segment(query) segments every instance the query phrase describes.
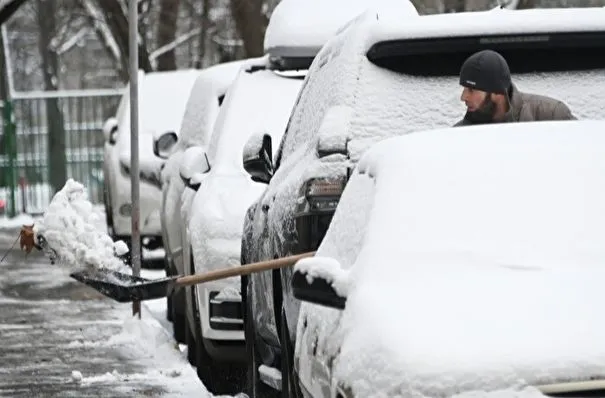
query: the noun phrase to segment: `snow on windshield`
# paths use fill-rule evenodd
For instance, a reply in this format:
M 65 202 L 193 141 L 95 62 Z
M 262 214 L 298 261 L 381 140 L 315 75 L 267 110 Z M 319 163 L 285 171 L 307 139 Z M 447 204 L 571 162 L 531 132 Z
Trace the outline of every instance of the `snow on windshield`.
M 423 129 L 451 126 L 463 117 L 466 108 L 460 100 L 461 90 L 457 76 L 427 77 L 402 74 L 379 67 L 369 61 L 365 54 L 367 50 L 366 33 L 375 23 L 375 17 L 369 13 L 359 18 L 357 22 L 331 39 L 321 51 L 310 69 L 310 78 L 304 93 L 295 111 L 284 145 L 283 159 L 302 148 L 315 146 L 317 133 L 327 110 L 334 106 L 348 106 L 353 109 L 350 121 L 342 120 L 343 124 L 351 123 L 348 131 L 350 156 L 355 161 L 367 147 L 378 140 Z M 565 102 L 579 119 L 602 118 L 605 99 L 605 79 L 601 70 L 523 74 L 513 74 L 512 79 L 520 91 L 550 96 Z
M 139 96 L 139 151 L 141 171 L 154 173 L 158 166 L 158 162 L 152 151 L 153 145 L 153 137 L 168 131 L 177 132 L 184 114 L 186 103 L 195 80 L 201 71 L 195 70 L 185 70 L 181 71 L 161 72 L 149 73 L 140 79 Z M 120 161 L 126 165 L 130 164 L 130 105 L 128 105 L 120 126 L 121 131 L 118 136 L 118 145 L 120 149 Z
M 199 145 L 206 144 L 209 140 L 215 120 L 219 110 L 219 97 L 224 95 L 229 86 L 236 77 L 239 71 L 242 66 L 254 60 L 247 60 L 245 61 L 237 61 L 219 64 L 201 71 L 191 90 L 184 115 L 182 119 L 180 130 L 178 131 L 179 139 L 177 144 L 179 148 L 185 149 L 192 145 Z
M 450 126 L 463 117 L 466 108 L 460 100 L 461 89 L 459 85 L 457 76 L 437 77 L 423 77 L 397 74 L 374 66 L 365 60 L 362 74 L 365 78 L 361 81 L 360 94 L 357 98 L 356 107 L 359 111 L 352 122 L 351 133 L 354 139 L 352 146 L 356 158 L 371 143 L 379 139 L 425 129 Z M 566 103 L 578 119 L 596 119 L 601 118 L 605 101 L 605 80 L 601 71 L 589 71 L 525 74 L 513 76 L 513 82 L 520 91 L 550 96 Z
M 247 175 L 243 168 L 242 160 L 243 150 L 246 143 L 253 134 L 268 133 L 272 138 L 274 152 L 282 136 L 294 103 L 303 81 L 301 77 L 291 77 L 281 76 L 270 70 L 251 72 L 242 71 L 239 77 L 227 94 L 222 109 L 216 122 L 216 127 L 210 143 L 209 152 L 210 158 L 214 160 L 213 166 L 230 171 L 238 170 Z

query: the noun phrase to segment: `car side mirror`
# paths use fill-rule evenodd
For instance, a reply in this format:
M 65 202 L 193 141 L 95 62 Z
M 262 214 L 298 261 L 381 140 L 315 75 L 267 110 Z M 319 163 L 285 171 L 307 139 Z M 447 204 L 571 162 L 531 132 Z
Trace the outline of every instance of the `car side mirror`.
M 337 261 L 331 258 L 313 257 L 297 261 L 291 282 L 294 297 L 300 300 L 337 309 L 344 309 L 346 304 L 346 290 L 348 286 L 348 272 L 341 269 Z
M 103 131 L 104 138 L 109 144 L 114 145 L 117 139 L 118 123 L 117 119 L 114 117 L 109 117 L 105 122 L 102 129 Z
M 189 147 L 184 153 L 182 161 L 179 170 L 180 177 L 186 186 L 196 191 L 199 189 L 200 183 L 198 178 L 194 178 L 201 174 L 207 173 L 211 169 L 205 149 L 199 146 Z
M 272 154 L 272 140 L 270 135 L 265 133 L 250 137 L 244 148 L 243 155 L 243 168 L 250 174 L 253 181 L 269 184 L 274 172 Z
M 153 153 L 158 157 L 162 159 L 167 159 L 171 154 L 174 147 L 178 140 L 177 134 L 173 131 L 169 131 L 164 133 L 158 137 L 154 139 L 153 144 Z

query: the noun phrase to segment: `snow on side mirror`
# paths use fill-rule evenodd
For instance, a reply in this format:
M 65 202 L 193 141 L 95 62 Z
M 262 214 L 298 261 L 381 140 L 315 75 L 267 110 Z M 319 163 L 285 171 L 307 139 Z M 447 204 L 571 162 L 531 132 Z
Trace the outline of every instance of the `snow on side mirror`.
M 302 259 L 297 262 L 294 269 L 294 273 L 291 281 L 294 297 L 300 300 L 337 309 L 344 309 L 346 304 L 346 298 L 350 282 L 349 272 L 343 269 L 338 261 L 332 258 L 316 256 Z
M 205 149 L 199 146 L 195 146 L 189 148 L 184 152 L 182 162 L 179 170 L 180 176 L 186 186 L 197 191 L 200 185 L 200 183 L 197 178 L 192 182 L 193 177 L 200 174 L 207 173 L 211 169 Z
M 173 131 L 166 132 L 153 140 L 153 153 L 158 157 L 162 159 L 167 159 L 170 155 L 176 144 L 178 140 L 177 134 Z
M 105 141 L 112 145 L 116 143 L 117 138 L 118 122 L 115 117 L 109 117 L 105 122 L 102 129 L 103 131 Z
M 243 150 L 243 167 L 250 174 L 252 181 L 260 182 L 268 184 L 273 176 L 272 143 L 271 135 L 264 133 L 256 134 L 249 138 Z

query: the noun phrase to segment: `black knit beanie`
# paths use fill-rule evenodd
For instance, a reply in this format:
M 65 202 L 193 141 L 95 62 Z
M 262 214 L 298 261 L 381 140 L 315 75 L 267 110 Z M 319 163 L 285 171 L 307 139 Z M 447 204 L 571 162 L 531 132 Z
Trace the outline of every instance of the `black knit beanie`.
M 460 85 L 470 88 L 492 93 L 503 94 L 507 94 L 511 84 L 511 77 L 509 68 L 505 59 L 497 52 L 490 50 L 484 50 L 475 53 L 466 59 L 461 68 L 460 75 Z

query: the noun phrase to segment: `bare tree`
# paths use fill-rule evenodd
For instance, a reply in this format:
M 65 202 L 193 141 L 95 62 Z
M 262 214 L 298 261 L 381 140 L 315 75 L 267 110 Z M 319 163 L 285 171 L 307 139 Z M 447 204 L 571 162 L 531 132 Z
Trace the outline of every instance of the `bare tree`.
M 159 20 L 157 26 L 157 46 L 164 46 L 175 41 L 180 0 L 160 0 Z M 177 69 L 174 47 L 171 50 L 164 52 L 157 57 L 157 70 L 163 71 L 168 70 L 173 70 Z
M 49 181 L 55 193 L 62 188 L 67 179 L 66 142 L 65 143 L 64 121 L 58 98 L 47 98 L 45 102 L 46 110 L 46 119 L 48 135 L 48 163 Z M 56 33 L 56 23 L 55 19 L 57 14 L 56 4 L 55 0 L 37 0 L 37 12 L 39 28 L 39 50 L 42 63 L 43 78 L 45 90 L 49 91 L 58 89 L 59 61 L 57 53 L 51 46 L 51 41 Z
M 121 52 L 122 56 L 120 61 L 124 70 L 129 70 L 128 65 L 129 54 L 128 37 L 129 28 L 128 27 L 128 20 L 126 14 L 127 10 L 119 0 L 97 0 L 97 4 L 103 12 L 107 24 Z M 152 67 L 150 62 L 148 49 L 140 41 L 138 48 L 138 55 L 139 67 L 146 72 L 152 71 Z
M 261 56 L 264 51 L 264 35 L 268 20 L 263 11 L 264 0 L 231 0 L 231 12 L 239 35 L 243 41 L 245 53 L 247 57 L 254 57 Z

